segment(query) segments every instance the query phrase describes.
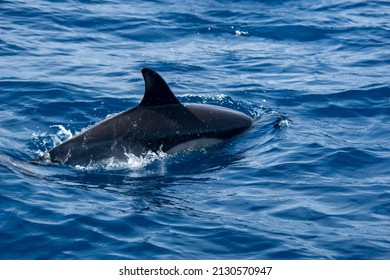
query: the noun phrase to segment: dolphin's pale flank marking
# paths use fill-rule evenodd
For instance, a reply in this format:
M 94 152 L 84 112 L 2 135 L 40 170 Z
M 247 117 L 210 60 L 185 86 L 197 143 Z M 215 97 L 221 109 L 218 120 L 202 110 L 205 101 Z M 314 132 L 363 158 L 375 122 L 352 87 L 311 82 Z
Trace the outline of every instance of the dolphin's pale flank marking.
M 120 159 L 126 159 L 126 154 L 130 153 L 139 156 L 149 151 L 161 151 L 169 153 L 175 153 L 187 149 L 198 149 L 215 144 L 239 134 L 248 129 L 254 123 L 252 118 L 240 112 L 222 107 L 202 104 L 181 104 L 161 76 L 153 70 L 145 68 L 141 71 L 145 81 L 145 92 L 142 101 L 135 107 L 100 122 L 76 136 L 60 144 L 49 151 L 51 162 L 73 165 L 81 165 L 112 157 Z

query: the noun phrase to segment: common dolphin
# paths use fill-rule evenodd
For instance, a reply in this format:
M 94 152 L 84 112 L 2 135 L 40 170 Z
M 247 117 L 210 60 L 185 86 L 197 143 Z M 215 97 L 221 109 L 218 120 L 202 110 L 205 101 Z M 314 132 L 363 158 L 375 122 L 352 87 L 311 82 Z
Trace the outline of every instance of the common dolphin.
M 51 162 L 72 165 L 83 165 L 91 162 L 114 157 L 120 159 L 126 159 L 126 154 L 132 153 L 136 156 L 140 156 L 149 151 L 155 152 L 162 151 L 168 153 L 173 153 L 192 148 L 201 148 L 215 144 L 239 134 L 251 127 L 253 122 L 252 118 L 240 112 L 219 106 L 200 104 L 184 104 L 180 103 L 162 77 L 156 72 L 145 67 L 142 72 L 145 83 L 145 92 L 142 101 L 135 107 L 104 120 L 87 129 L 76 136 L 64 142 L 48 151 Z

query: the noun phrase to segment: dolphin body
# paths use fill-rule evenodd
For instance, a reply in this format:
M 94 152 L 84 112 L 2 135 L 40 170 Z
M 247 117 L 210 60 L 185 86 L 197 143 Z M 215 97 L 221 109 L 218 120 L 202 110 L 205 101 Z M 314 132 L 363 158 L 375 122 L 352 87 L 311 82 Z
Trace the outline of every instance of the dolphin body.
M 145 67 L 142 71 L 145 83 L 145 91 L 143 99 L 137 106 L 100 122 L 70 139 L 49 150 L 50 162 L 72 165 L 83 165 L 93 162 L 113 157 L 125 160 L 130 152 L 136 156 L 140 156 L 149 151 L 158 152 L 174 153 L 188 149 L 197 149 L 212 145 L 237 135 L 250 128 L 253 122 L 252 118 L 240 112 L 222 107 L 202 104 L 181 104 L 161 76 L 156 72 Z

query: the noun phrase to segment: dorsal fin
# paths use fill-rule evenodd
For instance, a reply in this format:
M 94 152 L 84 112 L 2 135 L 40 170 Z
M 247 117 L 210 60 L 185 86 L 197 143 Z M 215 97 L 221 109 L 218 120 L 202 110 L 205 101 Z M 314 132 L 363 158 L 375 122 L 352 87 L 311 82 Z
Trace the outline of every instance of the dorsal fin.
M 142 106 L 156 106 L 165 105 L 180 104 L 180 103 L 175 96 L 167 84 L 161 76 L 156 72 L 147 68 L 142 69 L 142 74 L 144 78 L 145 84 L 145 91 L 144 96 L 142 100 L 139 105 Z

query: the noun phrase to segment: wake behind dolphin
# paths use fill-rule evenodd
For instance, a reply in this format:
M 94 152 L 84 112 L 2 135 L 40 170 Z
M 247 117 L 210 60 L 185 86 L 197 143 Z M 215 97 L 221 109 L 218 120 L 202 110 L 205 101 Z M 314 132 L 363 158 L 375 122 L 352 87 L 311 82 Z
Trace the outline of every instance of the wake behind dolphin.
M 72 165 L 83 165 L 109 158 L 126 159 L 126 155 L 130 153 L 136 156 L 141 156 L 149 151 L 156 152 L 160 151 L 168 153 L 174 153 L 189 149 L 197 149 L 209 146 L 230 138 L 239 134 L 250 128 L 253 122 L 252 118 L 240 112 L 222 107 L 202 104 L 184 104 L 180 103 L 162 77 L 156 72 L 150 69 L 145 68 L 141 70 L 145 83 L 145 91 L 143 99 L 137 106 L 100 122 L 76 136 L 55 147 L 48 152 L 51 162 Z

